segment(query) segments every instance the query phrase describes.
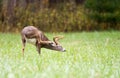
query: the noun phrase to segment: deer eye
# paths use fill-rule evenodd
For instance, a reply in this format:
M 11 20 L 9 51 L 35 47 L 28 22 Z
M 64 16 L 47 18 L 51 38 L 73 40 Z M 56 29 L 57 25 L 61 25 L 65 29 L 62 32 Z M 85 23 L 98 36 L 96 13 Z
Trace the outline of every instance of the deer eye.
M 49 45 L 54 46 L 56 45 L 52 42 L 50 43 L 49 44 Z

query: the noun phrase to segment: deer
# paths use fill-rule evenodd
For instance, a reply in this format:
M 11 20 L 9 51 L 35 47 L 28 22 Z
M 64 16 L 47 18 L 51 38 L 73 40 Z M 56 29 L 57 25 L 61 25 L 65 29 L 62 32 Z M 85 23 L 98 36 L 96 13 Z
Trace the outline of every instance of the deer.
M 43 32 L 34 26 L 27 26 L 23 28 L 21 32 L 22 44 L 23 45 L 22 52 L 22 53 L 24 57 L 24 52 L 26 44 L 26 43 L 30 43 L 34 45 L 35 46 L 36 46 L 37 51 L 39 54 L 40 56 L 41 52 L 41 48 L 46 48 L 52 50 L 63 52 L 67 51 L 65 50 L 66 49 L 62 47 L 58 41 L 59 40 L 63 38 L 64 37 L 57 36 L 53 37 L 53 41 L 49 40 Z

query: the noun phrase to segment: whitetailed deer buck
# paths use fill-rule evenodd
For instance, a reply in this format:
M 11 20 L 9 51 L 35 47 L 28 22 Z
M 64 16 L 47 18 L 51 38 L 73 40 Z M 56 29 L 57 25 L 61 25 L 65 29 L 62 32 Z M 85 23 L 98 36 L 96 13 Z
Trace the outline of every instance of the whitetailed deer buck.
M 58 40 L 62 38 L 63 37 L 55 37 L 54 36 L 53 41 L 51 41 L 45 36 L 43 32 L 37 29 L 36 27 L 32 26 L 26 26 L 28 27 L 24 27 L 21 33 L 22 39 L 22 43 L 23 45 L 22 52 L 24 56 L 24 51 L 26 42 L 31 43 L 36 46 L 37 50 L 40 55 L 41 51 L 41 48 L 45 48 L 58 51 L 64 52 L 65 50 L 58 42 Z

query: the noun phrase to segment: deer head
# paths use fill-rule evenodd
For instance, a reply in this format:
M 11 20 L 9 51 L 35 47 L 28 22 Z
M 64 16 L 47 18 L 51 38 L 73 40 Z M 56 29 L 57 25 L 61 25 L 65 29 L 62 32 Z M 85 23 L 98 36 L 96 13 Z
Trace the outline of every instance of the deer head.
M 54 37 L 53 40 L 54 41 L 51 41 L 48 45 L 44 45 L 45 48 L 58 51 L 65 52 L 66 51 L 65 48 L 64 48 L 59 44 L 58 40 L 62 39 L 64 37 L 62 37 L 56 36 L 58 37 Z

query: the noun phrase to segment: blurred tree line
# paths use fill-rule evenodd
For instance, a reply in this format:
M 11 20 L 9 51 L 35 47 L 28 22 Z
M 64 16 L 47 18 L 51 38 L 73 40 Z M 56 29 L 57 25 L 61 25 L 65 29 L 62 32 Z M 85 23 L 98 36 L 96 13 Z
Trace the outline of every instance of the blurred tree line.
M 81 31 L 86 30 L 84 31 L 100 30 L 113 29 L 120 30 L 120 7 L 119 2 L 120 4 L 120 0 L 79 0 L 0 0 L 0 31 L 3 32 L 19 32 L 24 26 L 31 25 L 37 26 L 39 28 L 44 31 L 57 32 L 62 32 L 77 31 Z
M 85 7 L 87 10 L 86 15 L 90 18 L 88 19 L 92 19 L 93 22 L 96 22 L 96 27 L 94 28 L 99 29 L 105 29 L 103 30 L 108 29 L 119 29 L 120 31 L 120 0 L 87 0 L 85 3 Z M 93 26 L 95 26 L 94 24 Z

